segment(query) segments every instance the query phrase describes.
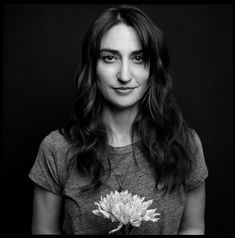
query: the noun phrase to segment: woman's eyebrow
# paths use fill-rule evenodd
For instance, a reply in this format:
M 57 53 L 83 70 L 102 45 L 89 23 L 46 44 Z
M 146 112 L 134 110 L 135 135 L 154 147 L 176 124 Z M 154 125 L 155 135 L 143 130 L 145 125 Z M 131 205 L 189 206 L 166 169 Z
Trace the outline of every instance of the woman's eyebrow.
M 113 53 L 114 54 L 119 54 L 121 53 L 117 50 L 106 48 L 104 48 L 100 50 L 100 53 L 105 52 Z
M 142 54 L 143 54 L 143 50 L 137 50 L 130 53 L 133 55 Z
M 120 52 L 117 50 L 108 48 L 104 48 L 100 50 L 100 53 L 104 52 L 108 52 L 113 54 L 117 54 L 120 55 Z M 131 54 L 131 55 L 142 54 L 143 54 L 143 51 L 141 50 L 134 50 L 136 51 L 132 51 Z

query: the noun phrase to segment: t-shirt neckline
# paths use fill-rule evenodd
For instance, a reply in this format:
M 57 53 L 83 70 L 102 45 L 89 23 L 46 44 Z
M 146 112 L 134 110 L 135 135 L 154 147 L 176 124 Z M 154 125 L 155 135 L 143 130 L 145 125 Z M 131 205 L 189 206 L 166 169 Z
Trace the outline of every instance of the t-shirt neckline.
M 116 154 L 120 154 L 129 153 L 133 151 L 133 149 L 135 149 L 139 147 L 140 143 L 140 141 L 138 141 L 132 144 L 129 144 L 124 146 L 118 147 L 116 147 L 106 144 L 106 151 L 109 153 Z

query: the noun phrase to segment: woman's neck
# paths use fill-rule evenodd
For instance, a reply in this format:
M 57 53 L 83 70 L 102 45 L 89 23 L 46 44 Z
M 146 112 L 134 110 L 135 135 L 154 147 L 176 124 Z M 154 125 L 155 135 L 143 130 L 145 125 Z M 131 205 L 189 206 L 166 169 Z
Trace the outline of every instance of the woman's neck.
M 104 123 L 108 130 L 108 144 L 115 147 L 119 147 L 127 145 L 132 143 L 131 138 L 131 133 L 132 125 L 137 115 L 138 111 L 138 105 L 135 106 L 130 108 L 122 109 L 118 109 L 113 107 L 105 106 L 104 105 L 102 117 Z M 134 141 L 137 140 L 134 134 Z

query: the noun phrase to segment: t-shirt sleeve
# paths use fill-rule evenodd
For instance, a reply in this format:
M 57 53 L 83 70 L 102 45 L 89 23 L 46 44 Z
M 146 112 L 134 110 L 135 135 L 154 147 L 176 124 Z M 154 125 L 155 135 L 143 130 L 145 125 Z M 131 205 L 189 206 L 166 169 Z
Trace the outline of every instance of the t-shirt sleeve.
M 205 181 L 205 180 L 208 176 L 208 171 L 204 156 L 202 144 L 200 139 L 196 132 L 194 130 L 194 141 L 192 161 L 192 167 L 191 172 L 187 178 L 186 181 L 186 190 L 188 191 L 192 190 L 197 187 L 203 182 Z
M 56 194 L 61 194 L 62 192 L 59 175 L 56 155 L 53 143 L 50 140 L 48 135 L 41 143 L 37 154 L 36 159 L 31 170 L 29 174 L 29 177 L 33 182 L 47 190 Z

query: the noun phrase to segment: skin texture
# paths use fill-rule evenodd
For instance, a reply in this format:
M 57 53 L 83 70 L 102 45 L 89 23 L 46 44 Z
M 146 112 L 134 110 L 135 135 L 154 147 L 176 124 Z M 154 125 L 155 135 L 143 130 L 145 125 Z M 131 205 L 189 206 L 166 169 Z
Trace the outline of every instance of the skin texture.
M 62 197 L 58 195 L 46 190 L 43 188 L 39 186 L 35 185 L 34 192 L 33 207 L 32 228 L 32 234 L 59 234 L 61 233 L 60 226 L 60 214 L 62 201 Z
M 105 99 L 115 107 L 118 107 L 122 109 L 135 106 L 135 105 L 142 97 L 146 89 L 149 73 L 149 68 L 144 66 L 144 60 L 141 52 L 137 53 L 136 52 L 142 49 L 136 33 L 134 29 L 124 24 L 118 24 L 110 29 L 102 38 L 100 48 L 101 53 L 97 65 L 97 81 L 98 87 Z M 119 87 L 131 87 L 135 89 L 129 93 L 120 93 L 114 89 Z
M 179 234 L 184 235 L 190 235 L 195 234 L 200 235 L 204 234 L 205 227 L 204 222 L 205 200 L 206 198 L 205 191 L 205 183 L 204 181 L 201 185 L 194 189 L 188 192 L 187 195 L 185 207 L 179 231 Z

